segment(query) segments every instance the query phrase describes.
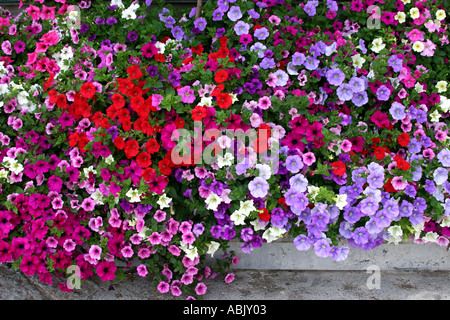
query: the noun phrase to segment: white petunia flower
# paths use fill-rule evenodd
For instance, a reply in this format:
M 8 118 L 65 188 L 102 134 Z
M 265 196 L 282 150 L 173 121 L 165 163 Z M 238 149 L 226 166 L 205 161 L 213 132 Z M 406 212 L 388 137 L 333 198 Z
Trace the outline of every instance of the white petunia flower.
M 282 236 L 286 231 L 284 228 L 270 227 L 263 233 L 262 238 L 266 240 L 269 243 L 282 237 Z
M 378 53 L 383 49 L 384 49 L 386 45 L 383 42 L 382 38 L 377 38 L 373 40 L 372 43 L 371 50 L 377 53 Z
M 219 243 L 215 241 L 210 241 L 212 242 L 208 245 L 208 249 L 207 254 L 210 254 L 212 258 L 213 257 L 215 252 L 219 249 L 220 244 Z
M 230 216 L 230 220 L 236 225 L 244 225 L 245 223 L 245 219 L 247 216 L 245 213 L 240 210 L 235 210 Z
M 137 189 L 131 189 L 125 194 L 130 198 L 129 202 L 133 203 L 136 202 L 140 202 L 140 195 L 141 195 Z
M 168 197 L 167 196 L 164 192 L 160 197 L 157 203 L 160 207 L 161 210 L 165 208 L 169 208 L 170 207 L 169 203 L 170 204 L 172 200 L 172 198 Z
M 207 209 L 210 210 L 216 211 L 219 205 L 223 202 L 221 197 L 214 193 L 212 191 L 209 196 L 205 199 L 205 203 L 207 204 Z

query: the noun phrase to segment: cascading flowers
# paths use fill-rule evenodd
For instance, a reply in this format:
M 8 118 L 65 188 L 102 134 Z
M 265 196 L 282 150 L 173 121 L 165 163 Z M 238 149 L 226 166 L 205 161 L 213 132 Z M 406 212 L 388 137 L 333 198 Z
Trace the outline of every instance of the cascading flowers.
M 352 249 L 369 250 L 384 243 L 410 241 L 448 246 L 450 237 L 450 169 L 448 56 L 450 52 L 447 16 L 443 1 L 304 1 L 298 5 L 286 0 L 266 1 L 208 1 L 198 17 L 196 8 L 180 11 L 160 2 L 114 0 L 109 3 L 64 1 L 22 3 L 22 13 L 14 18 L 8 10 L 0 9 L 0 113 L 0 260 L 47 284 L 57 283 L 64 292 L 74 290 L 67 270 L 75 270 L 82 281 L 97 275 L 103 282 L 119 279 L 132 269 L 141 277 L 151 277 L 157 291 L 191 299 L 203 296 L 207 290 L 207 281 L 239 261 L 238 255 L 226 251 L 229 240 L 240 239 L 242 254 L 249 254 L 264 243 L 290 235 L 298 251 L 313 250 L 320 257 L 343 261 Z M 208 255 L 218 258 L 219 249 L 223 251 L 217 266 L 206 264 Z M 226 284 L 235 280 L 231 272 L 224 277 Z

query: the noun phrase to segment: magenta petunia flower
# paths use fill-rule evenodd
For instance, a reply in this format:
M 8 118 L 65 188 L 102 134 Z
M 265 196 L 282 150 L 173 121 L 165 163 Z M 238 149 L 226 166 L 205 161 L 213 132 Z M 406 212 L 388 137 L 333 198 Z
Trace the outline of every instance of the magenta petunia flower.
M 90 197 L 86 198 L 85 198 L 82 203 L 81 206 L 82 209 L 88 212 L 93 211 L 95 207 L 95 201 Z
M 181 96 L 181 102 L 186 103 L 192 103 L 195 101 L 195 97 L 194 92 L 190 87 L 191 86 L 185 86 L 177 90 L 177 94 Z
M 203 283 L 201 282 L 197 284 L 195 288 L 195 291 L 197 295 L 203 295 L 205 294 L 207 290 L 207 286 Z
M 142 264 L 137 267 L 137 272 L 139 276 L 144 277 L 148 274 L 148 273 L 147 269 L 145 265 Z
M 117 268 L 113 262 L 101 261 L 97 266 L 96 271 L 102 281 L 108 281 L 112 280 L 116 278 L 115 272 Z

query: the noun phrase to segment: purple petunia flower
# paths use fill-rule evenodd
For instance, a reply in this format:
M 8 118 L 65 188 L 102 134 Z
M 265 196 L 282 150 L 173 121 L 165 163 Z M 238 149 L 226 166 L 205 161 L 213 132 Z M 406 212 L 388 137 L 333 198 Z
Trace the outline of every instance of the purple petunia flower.
M 378 100 L 383 101 L 387 101 L 389 98 L 391 93 L 389 89 L 385 85 L 381 85 L 377 90 L 376 93 Z
M 389 111 L 393 119 L 398 120 L 402 120 L 406 117 L 405 108 L 406 110 L 405 106 L 398 102 L 393 102 Z
M 439 162 L 440 163 L 445 167 L 450 167 L 450 152 L 448 149 L 444 149 L 438 153 L 437 156 L 436 156 Z
M 309 238 L 305 235 L 302 234 L 298 236 L 293 240 L 293 243 L 297 249 L 297 250 L 301 251 L 305 251 L 309 250 L 311 246 L 311 242 Z
M 354 105 L 358 107 L 360 107 L 364 105 L 368 102 L 368 96 L 366 91 L 363 91 L 354 93 L 351 100 Z
M 239 6 L 232 6 L 227 13 L 228 18 L 232 21 L 235 22 L 241 18 L 243 16 Z
M 433 174 L 434 181 L 435 181 L 437 185 L 441 185 L 448 180 L 448 170 L 444 168 L 440 167 L 436 169 Z
M 264 40 L 269 36 L 269 32 L 268 32 L 267 28 L 263 27 L 264 28 L 259 28 L 254 31 L 254 36 L 259 40 Z
M 248 187 L 250 192 L 253 197 L 258 198 L 262 198 L 266 196 L 270 186 L 269 185 L 268 183 L 264 178 L 260 177 L 256 177 L 249 183 Z
M 194 21 L 194 26 L 200 30 L 201 31 L 202 31 L 206 28 L 207 24 L 207 20 L 202 17 L 199 18 Z
M 234 27 L 233 30 L 234 28 L 235 33 L 239 36 L 246 34 L 248 34 L 250 29 L 250 25 L 247 23 L 243 21 L 238 21 Z
M 398 58 L 397 55 L 394 55 L 389 58 L 388 63 L 389 66 L 392 67 L 394 72 L 400 72 L 403 67 L 403 59 Z
M 320 61 L 312 56 L 308 56 L 303 63 L 304 67 L 310 71 L 312 71 L 318 68 Z
M 343 82 L 345 79 L 345 74 L 340 69 L 336 68 L 332 69 L 331 69 L 326 72 L 326 77 L 328 81 L 331 85 L 340 86 Z
M 354 240 L 356 244 L 361 245 L 366 243 L 369 241 L 369 237 L 370 235 L 366 228 L 364 227 L 359 227 L 355 229 L 352 235 L 352 239 Z
M 347 101 L 352 100 L 353 96 L 353 94 L 352 87 L 348 84 L 343 83 L 337 88 L 336 92 L 338 96 L 339 99 L 343 101 Z
M 136 31 L 130 31 L 127 36 L 127 40 L 131 42 L 136 41 L 138 38 L 139 37 Z

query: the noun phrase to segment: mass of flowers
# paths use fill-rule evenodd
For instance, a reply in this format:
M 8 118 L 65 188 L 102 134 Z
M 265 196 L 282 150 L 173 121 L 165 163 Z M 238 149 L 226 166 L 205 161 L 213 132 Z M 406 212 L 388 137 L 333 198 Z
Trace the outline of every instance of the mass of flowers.
M 82 281 L 97 276 L 103 281 L 121 280 L 131 271 L 148 278 L 159 292 L 189 299 L 200 298 L 208 290 L 204 280 L 223 275 L 228 284 L 236 279 L 228 267 L 239 262 L 237 252 L 229 252 L 229 241 L 240 241 L 242 254 L 250 254 L 264 243 L 290 236 L 299 251 L 313 250 L 319 257 L 343 261 L 351 250 L 369 250 L 386 243 L 408 242 L 449 247 L 450 238 L 450 171 L 449 26 L 444 0 L 355 0 L 351 1 L 229 0 L 207 1 L 202 8 L 176 9 L 162 1 L 114 0 L 110 1 L 20 1 L 21 13 L 14 17 L 7 9 L 0 9 L 0 263 L 8 263 L 27 275 L 68 292 L 75 290 L 69 281 L 74 269 Z M 212 266 L 205 263 L 207 257 L 217 258 Z

